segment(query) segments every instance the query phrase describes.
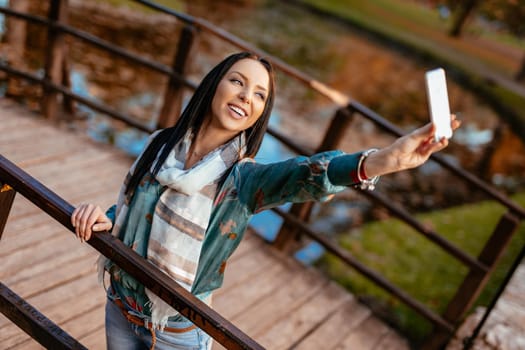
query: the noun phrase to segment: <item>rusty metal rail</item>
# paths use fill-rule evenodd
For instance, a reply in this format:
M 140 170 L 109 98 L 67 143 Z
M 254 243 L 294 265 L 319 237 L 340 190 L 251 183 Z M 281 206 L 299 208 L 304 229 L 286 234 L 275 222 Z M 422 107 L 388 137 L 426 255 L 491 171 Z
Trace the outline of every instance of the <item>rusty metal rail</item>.
M 120 266 L 128 273 L 191 321 L 228 349 L 256 349 L 260 350 L 264 348 L 211 308 L 174 281 L 169 277 L 108 232 L 104 232 L 93 236 L 87 243 Z M 4 225 L 16 192 L 22 195 L 73 233 L 75 232 L 69 220 L 74 209 L 70 204 L 0 154 L 0 185 L 2 189 L 0 193 L 0 203 L 5 204 L 0 209 L 0 228 Z M 16 313 L 14 320 L 22 329 L 27 330 L 24 319 L 26 316 Z M 48 329 L 48 333 L 53 334 L 53 325 Z M 28 332 L 31 336 L 46 337 L 33 333 Z M 38 321 L 39 316 L 35 314 L 34 320 Z

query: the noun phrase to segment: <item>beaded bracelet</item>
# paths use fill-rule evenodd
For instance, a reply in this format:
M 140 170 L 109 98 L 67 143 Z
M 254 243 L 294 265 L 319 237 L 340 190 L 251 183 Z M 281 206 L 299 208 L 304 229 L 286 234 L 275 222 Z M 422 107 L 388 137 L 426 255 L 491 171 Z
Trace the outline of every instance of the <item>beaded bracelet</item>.
M 379 150 L 375 148 L 373 148 L 363 152 L 360 157 L 358 164 L 357 171 L 357 176 L 360 183 L 359 187 L 363 190 L 369 190 L 371 191 L 375 189 L 375 186 L 379 179 L 379 176 L 376 176 L 370 179 L 366 176 L 364 169 L 364 163 L 367 157 L 371 154 Z

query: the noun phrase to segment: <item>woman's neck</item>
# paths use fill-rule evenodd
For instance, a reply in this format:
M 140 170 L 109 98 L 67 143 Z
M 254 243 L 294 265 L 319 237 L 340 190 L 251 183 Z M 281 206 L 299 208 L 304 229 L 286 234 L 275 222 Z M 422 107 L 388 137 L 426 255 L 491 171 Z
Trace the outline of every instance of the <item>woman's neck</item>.
M 218 130 L 212 127 L 209 122 L 205 121 L 198 132 L 193 139 L 187 156 L 185 166 L 189 168 L 206 156 L 209 153 L 231 140 L 235 135 L 232 136 L 231 132 L 224 132 L 224 130 Z

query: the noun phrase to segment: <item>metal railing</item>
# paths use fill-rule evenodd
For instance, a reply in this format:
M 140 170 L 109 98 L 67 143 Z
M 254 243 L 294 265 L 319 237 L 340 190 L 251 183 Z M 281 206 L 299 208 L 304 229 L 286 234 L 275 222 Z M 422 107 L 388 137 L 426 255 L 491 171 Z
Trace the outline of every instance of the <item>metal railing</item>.
M 264 348 L 219 314 L 189 292 L 169 277 L 108 232 L 103 232 L 93 236 L 87 243 L 108 258 L 117 264 L 146 287 L 228 349 L 262 349 Z M 74 234 L 75 230 L 70 220 L 74 207 L 0 154 L 0 229 L 0 238 L 11 208 L 16 192 L 22 195 Z M 27 303 L 3 286 L 2 293 L 3 301 L 0 305 L 1 311 L 31 336 L 46 347 L 51 340 L 54 344 L 63 343 L 64 348 L 77 348 L 77 342 L 52 323 L 42 319 L 40 314 L 29 307 Z M 74 344 L 70 347 L 66 344 Z
M 151 132 L 154 128 L 148 127 L 105 105 L 78 95 L 62 84 L 63 79 L 61 67 L 65 62 L 62 55 L 64 43 L 63 36 L 68 35 L 110 52 L 114 55 L 139 64 L 167 76 L 171 80 L 164 94 L 164 102 L 158 127 L 171 125 L 180 112 L 180 102 L 183 88 L 195 89 L 195 84 L 187 80 L 184 74 L 193 54 L 193 47 L 197 36 L 205 32 L 242 50 L 247 50 L 268 58 L 277 69 L 331 100 L 339 106 L 321 144 L 314 150 L 303 147 L 276 130 L 269 128 L 268 133 L 295 152 L 307 155 L 315 152 L 336 148 L 356 114 L 370 120 L 380 129 L 394 136 L 401 136 L 403 131 L 376 113 L 345 95 L 323 84 L 276 58 L 204 20 L 183 14 L 146 0 L 133 1 L 174 17 L 182 23 L 177 53 L 171 67 L 147 59 L 94 36 L 69 26 L 64 20 L 67 9 L 67 0 L 52 0 L 48 18 L 21 13 L 5 8 L 0 8 L 1 13 L 45 26 L 48 30 L 48 59 L 44 78 L 17 70 L 4 63 L 0 63 L 0 69 L 11 75 L 42 85 L 44 89 L 43 113 L 51 120 L 56 113 L 57 94 L 61 94 L 98 111 L 146 132 Z M 284 218 L 284 224 L 274 244 L 278 249 L 288 249 L 301 233 L 320 243 L 329 252 L 337 256 L 347 264 L 409 306 L 436 326 L 434 333 L 429 337 L 425 347 L 431 349 L 439 348 L 449 339 L 458 322 L 476 299 L 520 222 L 525 218 L 525 210 L 482 180 L 438 155 L 433 155 L 431 159 L 470 185 L 473 190 L 482 192 L 507 208 L 479 256 L 473 257 L 415 219 L 405 208 L 394 204 L 378 192 L 361 192 L 376 203 L 388 209 L 390 213 L 404 222 L 466 266 L 469 272 L 442 315 L 436 313 L 385 279 L 379 274 L 363 265 L 350 254 L 305 225 L 312 209 L 311 203 L 293 206 L 288 214 L 277 208 L 276 212 Z

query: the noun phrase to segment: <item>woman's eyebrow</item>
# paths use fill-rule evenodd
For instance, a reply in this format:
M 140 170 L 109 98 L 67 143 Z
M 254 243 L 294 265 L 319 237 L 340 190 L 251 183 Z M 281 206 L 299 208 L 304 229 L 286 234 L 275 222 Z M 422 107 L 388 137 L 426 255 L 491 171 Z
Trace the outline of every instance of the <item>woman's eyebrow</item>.
M 238 71 L 233 71 L 230 73 L 235 73 L 241 76 L 244 80 L 249 81 L 249 80 L 245 75 Z M 264 87 L 260 85 L 256 85 L 258 88 L 264 91 L 266 91 L 268 90 Z

